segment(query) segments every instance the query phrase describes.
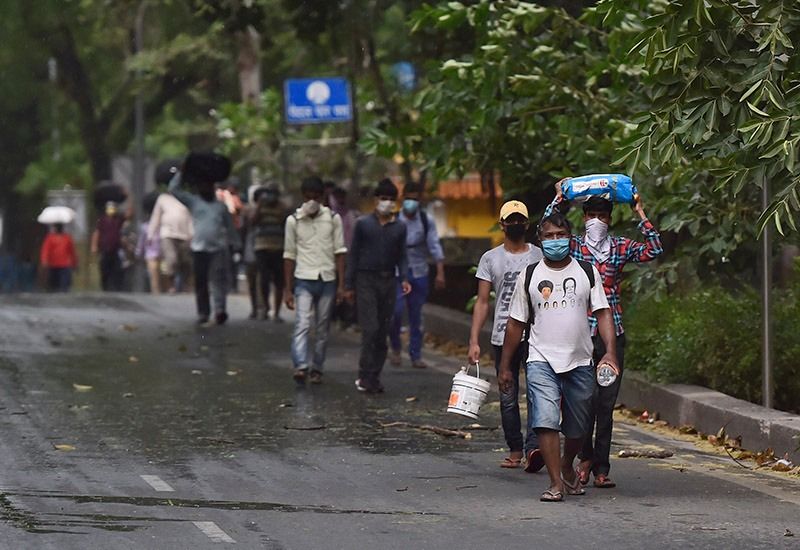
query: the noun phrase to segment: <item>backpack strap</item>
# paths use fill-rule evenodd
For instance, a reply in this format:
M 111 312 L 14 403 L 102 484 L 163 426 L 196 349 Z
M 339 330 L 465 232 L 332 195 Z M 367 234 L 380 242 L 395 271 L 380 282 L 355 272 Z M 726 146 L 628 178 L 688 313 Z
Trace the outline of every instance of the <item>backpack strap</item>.
M 428 217 L 425 211 L 421 210 L 419 212 L 423 228 L 425 239 L 427 240 L 430 224 Z
M 524 291 L 527 298 L 528 308 L 528 321 L 525 329 L 523 341 L 528 343 L 531 332 L 531 328 L 534 321 L 535 313 L 530 292 L 530 286 L 535 268 L 538 266 L 539 262 L 530 264 L 526 267 L 524 285 Z
M 593 267 L 591 263 L 587 261 L 583 260 L 576 260 L 585 273 L 590 283 L 590 288 L 594 288 L 596 282 L 595 280 Z

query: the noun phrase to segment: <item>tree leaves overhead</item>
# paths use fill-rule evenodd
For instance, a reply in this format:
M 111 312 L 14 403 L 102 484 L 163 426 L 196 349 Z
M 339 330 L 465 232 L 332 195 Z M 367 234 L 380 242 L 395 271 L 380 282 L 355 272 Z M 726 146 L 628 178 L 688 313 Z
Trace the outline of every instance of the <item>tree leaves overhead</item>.
M 643 90 L 651 103 L 639 118 L 635 134 L 624 145 L 618 160 L 634 172 L 689 163 L 697 167 L 696 175 L 710 169 L 717 189 L 730 188 L 736 198 L 748 186 L 762 187 L 769 182 L 776 202 L 760 216 L 759 227 L 772 222 L 782 234 L 786 226 L 796 229 L 794 219 L 799 208 L 800 168 L 796 162 L 800 137 L 800 73 L 795 49 L 800 42 L 800 7 L 796 2 L 777 0 L 682 0 L 682 2 L 659 2 L 652 16 L 642 22 L 644 27 L 630 51 L 631 62 L 641 64 L 645 70 Z M 630 11 L 630 1 L 604 0 L 599 9 L 612 18 Z

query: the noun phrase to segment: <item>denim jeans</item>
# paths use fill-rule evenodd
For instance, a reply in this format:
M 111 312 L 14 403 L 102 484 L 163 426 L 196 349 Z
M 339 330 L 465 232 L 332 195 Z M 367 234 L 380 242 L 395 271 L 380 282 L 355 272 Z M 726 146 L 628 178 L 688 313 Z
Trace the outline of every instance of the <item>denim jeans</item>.
M 501 422 L 506 442 L 511 452 L 525 451 L 526 455 L 529 450 L 538 448 L 537 436 L 532 427 L 533 413 L 533 406 L 530 399 L 526 399 L 528 407 L 525 441 L 523 446 L 523 436 L 521 432 L 521 419 L 519 405 L 519 375 L 521 367 L 525 364 L 528 352 L 528 346 L 527 342 L 522 342 L 517 349 L 511 363 L 513 379 L 513 387 L 509 393 L 500 392 L 500 406 Z M 502 351 L 502 346 L 493 346 L 495 353 L 495 363 L 496 373 L 499 374 L 499 368 Z
M 331 281 L 296 279 L 294 292 L 296 317 L 291 350 L 294 369 L 311 369 L 317 371 L 322 371 L 326 355 L 331 314 L 336 292 L 336 281 Z M 313 318 L 315 341 L 311 359 L 309 342 L 312 323 Z
M 67 267 L 59 268 L 50 267 L 48 271 L 48 290 L 51 292 L 68 292 L 70 288 L 71 284 L 72 269 Z
M 529 398 L 533 403 L 533 428 L 561 431 L 565 438 L 583 440 L 589 432 L 592 413 L 592 398 L 596 383 L 594 366 L 590 364 L 576 367 L 564 373 L 556 373 L 548 362 L 530 361 L 527 365 L 527 389 Z
M 593 410 L 589 433 L 579 456 L 580 460 L 591 460 L 593 475 L 608 475 L 610 471 L 610 462 L 609 458 L 613 427 L 613 412 L 621 384 L 622 377 L 624 373 L 624 359 L 625 335 L 621 334 L 616 340 L 617 355 L 619 370 L 619 375 L 613 384 L 607 387 L 596 385 L 593 399 Z M 605 354 L 605 346 L 599 335 L 594 337 L 594 360 L 596 365 Z
M 412 362 L 420 360 L 422 347 L 422 309 L 427 300 L 429 292 L 429 279 L 427 275 L 423 277 L 409 279 L 412 289 L 408 295 L 403 296 L 401 287 L 398 283 L 396 302 L 394 313 L 390 327 L 390 339 L 392 348 L 395 352 L 399 352 L 401 348 L 400 335 L 404 310 L 407 309 L 408 313 L 410 344 L 409 342 L 409 355 Z

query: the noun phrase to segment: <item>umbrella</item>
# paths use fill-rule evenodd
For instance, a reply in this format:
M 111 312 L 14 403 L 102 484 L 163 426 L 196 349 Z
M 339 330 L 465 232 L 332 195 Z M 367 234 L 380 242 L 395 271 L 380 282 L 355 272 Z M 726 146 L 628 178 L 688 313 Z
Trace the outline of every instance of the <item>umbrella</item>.
M 107 202 L 123 203 L 127 198 L 127 192 L 122 186 L 108 181 L 104 181 L 99 184 L 94 191 L 93 198 L 94 205 L 97 210 L 103 210 Z
M 37 219 L 38 222 L 44 224 L 67 224 L 72 222 L 76 216 L 76 212 L 71 208 L 64 206 L 47 206 L 40 214 Z

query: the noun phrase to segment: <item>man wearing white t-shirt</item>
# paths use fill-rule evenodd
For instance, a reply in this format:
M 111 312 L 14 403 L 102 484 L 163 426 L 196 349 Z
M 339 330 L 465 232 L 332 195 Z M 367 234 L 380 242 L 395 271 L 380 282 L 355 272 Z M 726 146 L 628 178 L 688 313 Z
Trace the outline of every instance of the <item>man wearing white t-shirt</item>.
M 562 214 L 556 213 L 545 218 L 538 229 L 545 259 L 519 275 L 511 302 L 498 378 L 501 391 L 509 391 L 513 385 L 512 361 L 527 325 L 531 324 L 526 375 L 528 396 L 533 405 L 534 416 L 532 424 L 538 437 L 539 447 L 550 477 L 550 486 L 539 499 L 546 502 L 561 502 L 565 492 L 570 495 L 585 494 L 574 468 L 574 461 L 590 428 L 592 399 L 595 383 L 595 368 L 592 362 L 593 343 L 586 315 L 591 310 L 598 322 L 598 331 L 608 350 L 598 364 L 609 363 L 616 371 L 617 365 L 614 325 L 611 312 L 596 268 L 569 256 L 570 224 Z M 559 431 L 565 436 L 563 459 L 560 452 Z
M 469 342 L 469 361 L 476 364 L 481 356 L 480 332 L 489 315 L 490 292 L 495 291 L 495 305 L 491 336 L 491 341 L 495 357 L 495 368 L 499 369 L 503 343 L 511 302 L 518 276 L 530 265 L 543 259 L 540 248 L 529 243 L 525 239 L 529 224 L 528 210 L 524 203 L 512 199 L 501 206 L 499 224 L 505 238 L 502 244 L 484 253 L 479 261 L 476 277 L 478 281 L 477 299 L 474 307 Z M 519 371 L 527 356 L 527 348 L 520 346 L 512 362 L 513 383 L 510 392 L 500 392 L 500 405 L 501 423 L 510 454 L 499 464 L 503 468 L 521 468 L 523 457 L 527 457 L 526 471 L 532 473 L 540 470 L 543 466 L 535 433 L 531 427 L 532 411 L 528 402 L 528 421 L 523 439 L 519 405 Z

